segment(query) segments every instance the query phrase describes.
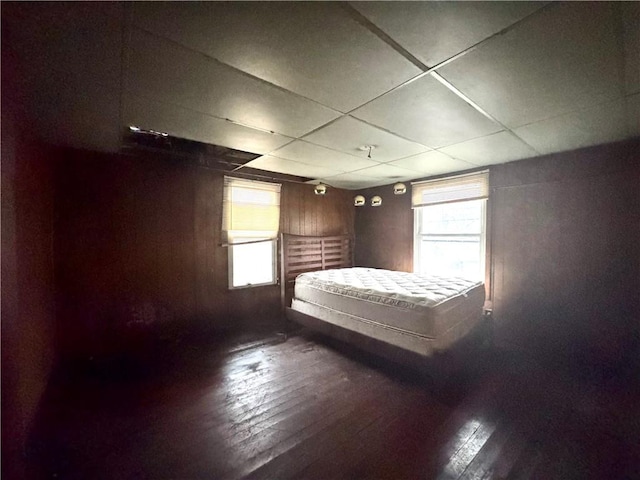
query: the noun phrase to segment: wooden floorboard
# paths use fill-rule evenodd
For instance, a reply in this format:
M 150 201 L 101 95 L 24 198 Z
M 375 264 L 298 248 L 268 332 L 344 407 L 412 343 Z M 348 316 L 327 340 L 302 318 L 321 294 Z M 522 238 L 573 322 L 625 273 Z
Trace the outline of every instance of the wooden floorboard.
M 182 345 L 170 355 L 158 355 L 135 376 L 120 364 L 106 372 L 95 371 L 57 377 L 45 396 L 27 454 L 31 478 L 106 479 L 238 479 L 355 479 L 359 478 L 486 479 L 640 479 L 640 388 L 635 377 L 597 384 L 546 369 L 516 355 L 487 350 L 477 352 L 449 382 L 433 382 L 421 374 L 314 335 L 297 335 L 284 342 L 255 342 L 245 347 L 236 344 Z

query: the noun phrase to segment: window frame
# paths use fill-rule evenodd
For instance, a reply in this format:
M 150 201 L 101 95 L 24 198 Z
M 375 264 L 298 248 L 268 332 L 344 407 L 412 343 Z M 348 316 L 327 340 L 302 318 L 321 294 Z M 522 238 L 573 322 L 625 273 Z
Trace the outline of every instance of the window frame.
M 420 246 L 424 237 L 449 237 L 480 236 L 480 248 L 479 257 L 480 263 L 478 273 L 478 279 L 486 283 L 487 249 L 487 244 L 488 204 L 489 199 L 454 200 L 449 202 L 443 202 L 436 205 L 449 205 L 457 203 L 470 202 L 481 202 L 480 225 L 480 233 L 466 234 L 462 233 L 448 234 L 421 234 L 423 220 L 424 210 L 435 205 L 427 205 L 414 208 L 414 226 L 413 239 L 414 243 L 413 254 L 413 272 L 419 272 L 422 270 L 418 267 L 421 265 L 420 259 L 422 250 Z M 426 273 L 426 275 L 434 275 L 438 276 L 438 274 Z
M 282 183 L 267 182 L 236 177 L 224 176 L 224 183 L 222 209 L 222 232 L 223 246 L 228 248 L 227 283 L 228 290 L 235 290 L 263 286 L 277 285 L 279 281 L 278 276 L 278 238 L 281 221 L 281 195 Z M 277 223 L 272 224 L 273 230 L 252 230 L 257 226 L 251 219 L 247 224 L 246 219 L 256 218 L 250 209 L 249 216 L 241 217 L 234 216 L 233 188 L 253 188 L 246 184 L 262 184 L 262 186 L 255 189 L 276 192 L 275 203 L 265 203 L 259 202 L 255 203 L 256 207 L 270 205 L 277 208 Z M 235 248 L 259 243 L 271 243 L 271 257 L 270 280 L 265 282 L 234 285 L 234 263 L 235 255 L 239 251 Z M 239 201 L 238 205 L 240 209 L 245 202 Z M 276 222 L 276 216 L 268 217 Z M 251 199 L 248 204 L 252 204 Z
M 228 245 L 228 290 L 236 290 L 263 286 L 276 285 L 278 284 L 278 247 L 277 249 L 278 242 L 278 238 L 266 239 Z M 266 243 L 271 241 L 272 247 L 272 257 L 271 266 L 272 280 L 268 282 L 241 285 L 235 286 L 233 281 L 234 279 L 233 271 L 234 259 L 234 248 L 244 245 L 249 245 L 254 244 L 262 242 Z

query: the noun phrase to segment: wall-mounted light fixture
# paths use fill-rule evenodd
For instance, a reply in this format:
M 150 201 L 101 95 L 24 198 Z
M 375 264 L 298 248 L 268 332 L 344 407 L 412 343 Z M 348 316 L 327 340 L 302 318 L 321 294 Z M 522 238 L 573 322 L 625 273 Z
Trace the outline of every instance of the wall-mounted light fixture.
M 317 195 L 325 195 L 327 190 L 327 186 L 321 183 L 317 185 L 316 185 L 314 189 L 314 193 Z
M 354 197 L 354 206 L 358 207 L 363 206 L 364 206 L 366 201 L 365 197 L 361 195 L 358 195 Z
M 403 183 L 396 183 L 393 187 L 393 191 L 395 195 L 401 195 L 406 193 L 407 189 L 405 184 Z
M 371 206 L 374 207 L 380 206 L 382 202 L 382 198 L 381 197 L 376 195 L 377 196 L 372 197 L 371 200 Z

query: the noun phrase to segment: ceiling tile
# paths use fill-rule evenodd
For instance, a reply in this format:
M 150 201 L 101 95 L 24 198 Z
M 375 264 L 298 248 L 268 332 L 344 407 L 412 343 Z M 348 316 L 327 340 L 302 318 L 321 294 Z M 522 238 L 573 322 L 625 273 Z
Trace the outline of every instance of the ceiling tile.
M 619 20 L 616 14 L 616 8 L 611 2 L 567 2 L 554 3 L 507 33 L 491 40 L 459 59 L 439 69 L 439 73 L 461 91 L 505 125 L 512 128 L 555 116 L 621 96 L 624 88 L 620 65 L 624 64 L 617 33 Z
M 340 111 L 348 111 L 385 92 L 419 73 L 419 69 L 350 17 L 347 11 L 337 3 L 303 2 L 138 2 L 134 4 L 134 21 L 138 26 L 207 54 L 239 69 Z
M 369 175 L 364 174 L 362 169 L 359 171 L 343 173 L 335 174 L 330 178 L 338 178 L 345 181 L 363 181 L 363 179 L 369 181 L 375 181 L 377 177 Z
M 420 154 L 394 161 L 388 163 L 391 165 L 412 170 L 419 173 L 424 176 L 436 175 L 444 173 L 460 171 L 474 168 L 475 165 L 456 159 L 437 151 L 432 151 Z
M 359 190 L 363 188 L 376 187 L 377 185 L 376 183 L 364 182 L 352 182 L 343 180 L 335 179 L 323 179 L 322 182 L 333 187 L 337 188 L 341 188 L 344 190 Z
M 434 66 L 529 15 L 543 5 L 539 2 L 356 2 L 351 4 L 373 23 L 379 27 L 408 51 L 428 66 Z
M 368 159 L 369 150 L 362 151 L 358 147 L 366 145 L 371 145 L 375 146 L 371 153 L 371 160 L 378 162 L 385 162 L 427 151 L 428 147 L 409 141 L 353 118 L 348 115 L 305 137 L 305 141 L 335 149 L 346 153 Z
M 335 187 L 352 190 L 356 190 L 385 184 L 390 182 L 380 178 L 372 177 L 354 172 L 350 172 L 321 178 L 322 182 Z
M 378 163 L 367 159 L 354 156 L 302 141 L 297 140 L 271 153 L 274 156 L 312 165 L 321 166 L 341 172 L 347 172 L 377 165 Z
M 294 161 L 266 155 L 258 158 L 246 164 L 245 167 L 253 168 L 275 172 L 312 178 L 319 178 L 336 174 L 340 172 L 324 167 L 305 164 Z
M 509 132 L 500 132 L 495 134 L 475 139 L 441 149 L 442 152 L 446 154 L 478 166 L 497 164 L 525 158 L 533 157 L 539 155 L 536 151 Z
M 347 189 L 358 189 L 389 184 L 398 181 L 405 181 L 420 177 L 418 172 L 388 164 L 378 164 L 378 165 L 356 171 L 323 177 L 322 181 L 330 185 Z
M 164 132 L 174 136 L 227 147 L 254 153 L 267 153 L 291 141 L 288 137 L 272 134 L 238 125 L 197 112 L 176 106 L 162 103 L 138 95 L 134 96 L 126 96 L 124 100 L 124 121 L 126 125 L 132 125 Z
M 356 172 L 350 172 L 358 175 L 362 175 L 380 180 L 386 183 L 390 183 L 396 180 L 407 180 L 419 177 L 419 173 L 415 171 L 389 164 L 378 164 L 378 165 L 360 170 Z
M 130 92 L 140 94 L 221 118 L 226 118 L 250 126 L 296 137 L 314 129 L 338 117 L 339 113 L 314 102 L 249 76 L 196 52 L 138 29 L 133 29 L 129 51 L 127 88 Z
M 613 102 L 535 123 L 518 128 L 514 132 L 542 153 L 550 153 L 568 150 L 625 139 L 631 136 L 625 98 Z
M 480 113 L 436 80 L 430 76 L 425 76 L 382 97 L 355 111 L 353 116 L 382 127 L 390 131 L 433 148 L 454 144 L 472 138 L 478 137 L 501 130 L 501 127 Z
M 2 38 L 3 58 L 7 45 L 12 51 L 20 81 L 19 90 L 12 94 L 19 95 L 31 123 L 30 130 L 45 141 L 53 144 L 100 151 L 118 151 L 121 145 L 120 108 L 122 32 L 124 21 L 122 4 L 111 2 L 92 3 L 84 2 L 69 3 L 59 2 L 10 2 L 2 4 Z

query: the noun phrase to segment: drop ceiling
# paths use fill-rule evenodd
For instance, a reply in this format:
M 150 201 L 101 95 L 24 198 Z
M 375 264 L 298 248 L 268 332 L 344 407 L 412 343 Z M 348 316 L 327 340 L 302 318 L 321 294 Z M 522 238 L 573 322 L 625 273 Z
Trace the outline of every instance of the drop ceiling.
M 631 2 L 563 3 L 531 2 L 245 2 L 99 3 L 2 4 L 3 50 L 14 57 L 26 110 L 44 141 L 102 151 L 120 151 L 124 131 L 130 124 L 176 136 L 254 153 L 260 156 L 241 167 L 305 176 L 339 188 L 356 189 L 458 171 L 640 136 L 640 4 Z

